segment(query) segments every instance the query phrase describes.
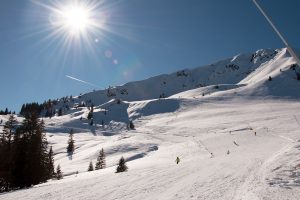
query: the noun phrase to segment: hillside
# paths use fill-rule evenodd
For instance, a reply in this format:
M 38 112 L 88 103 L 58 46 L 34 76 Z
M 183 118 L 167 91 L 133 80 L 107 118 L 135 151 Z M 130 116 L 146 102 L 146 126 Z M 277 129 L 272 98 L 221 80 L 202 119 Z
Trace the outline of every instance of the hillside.
M 182 70 L 171 74 L 157 76 L 146 80 L 128 83 L 124 85 L 84 94 L 80 96 L 58 100 L 53 109 L 63 109 L 63 115 L 44 118 L 47 137 L 55 152 L 55 165 L 60 164 L 65 176 L 63 180 L 52 180 L 29 189 L 15 191 L 0 195 L 0 199 L 126 199 L 201 199 L 205 200 L 226 199 L 244 200 L 271 199 L 298 199 L 300 191 L 299 143 L 300 117 L 299 89 L 300 85 L 298 78 L 299 68 L 284 48 L 277 50 L 260 50 L 252 54 L 242 54 L 207 66 Z M 103 147 L 106 153 L 107 168 L 99 171 L 87 172 L 88 165 L 91 160 L 95 163 L 98 152 Z M 70 129 L 74 129 L 74 136 L 76 149 L 71 159 L 67 154 L 66 146 Z M 129 169 L 127 173 L 114 174 L 116 165 L 121 156 L 125 156 Z M 93 126 L 87 117 L 93 103 Z M 131 120 L 135 126 L 134 130 L 126 128 Z M 178 165 L 174 162 L 177 156 L 182 160 Z M 6 122 L 7 116 L 0 116 Z
M 288 67 L 293 63 L 289 55 L 287 55 L 286 49 L 279 49 L 277 50 L 259 50 L 254 53 L 242 54 L 217 62 L 213 64 L 192 69 L 186 69 L 170 74 L 161 75 L 140 81 L 128 83 L 122 86 L 110 87 L 108 89 L 84 94 L 81 96 L 80 100 L 87 101 L 91 100 L 94 105 L 99 105 L 104 103 L 113 98 L 117 98 L 127 101 L 135 101 L 152 99 L 156 99 L 160 97 L 168 97 L 175 94 L 192 89 L 215 85 L 224 84 L 236 85 L 246 83 L 254 83 L 261 84 L 261 81 L 265 81 L 269 75 L 277 76 L 281 67 L 284 71 L 288 71 Z M 289 74 L 291 79 L 293 76 L 293 72 Z M 274 74 L 269 74 L 269 72 L 274 72 Z

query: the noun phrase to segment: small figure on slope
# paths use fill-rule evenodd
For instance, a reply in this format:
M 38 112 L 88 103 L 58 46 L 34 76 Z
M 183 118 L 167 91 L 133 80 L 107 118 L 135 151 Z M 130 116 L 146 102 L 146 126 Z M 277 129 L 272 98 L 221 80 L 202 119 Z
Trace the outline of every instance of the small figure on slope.
M 179 165 L 180 159 L 178 156 L 175 161 L 177 165 L 178 163 Z

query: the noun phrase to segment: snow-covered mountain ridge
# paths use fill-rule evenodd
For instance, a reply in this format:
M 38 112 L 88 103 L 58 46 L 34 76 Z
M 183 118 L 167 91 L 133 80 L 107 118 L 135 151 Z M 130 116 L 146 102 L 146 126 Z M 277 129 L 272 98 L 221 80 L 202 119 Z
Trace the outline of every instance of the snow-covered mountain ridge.
M 121 99 L 125 101 L 134 101 L 154 99 L 161 97 L 168 97 L 187 90 L 209 86 L 214 86 L 222 84 L 236 85 L 247 84 L 251 84 L 257 89 L 264 81 L 268 80 L 268 76 L 283 78 L 296 79 L 297 77 L 296 71 L 290 70 L 289 67 L 295 63 L 291 57 L 285 49 L 269 50 L 259 50 L 254 53 L 242 54 L 217 62 L 213 64 L 192 69 L 184 69 L 171 74 L 167 74 L 161 75 L 140 81 L 130 82 L 122 86 L 110 87 L 105 90 L 101 90 L 84 94 L 80 96 L 80 101 L 91 101 L 95 105 L 100 105 L 114 98 Z M 273 90 L 275 88 L 270 88 L 270 95 L 280 95 L 278 92 Z M 257 94 L 261 93 L 255 92 Z
M 300 97 L 299 89 L 300 81 L 296 79 L 300 72 L 293 59 L 285 48 L 274 50 L 259 50 L 252 54 L 241 54 L 228 59 L 223 60 L 210 65 L 191 69 L 181 70 L 171 74 L 166 75 L 161 75 L 140 81 L 128 83 L 122 86 L 110 87 L 105 90 L 101 90 L 87 93 L 71 99 L 67 98 L 60 99 L 52 109 L 57 111 L 63 109 L 62 115 L 71 115 L 71 120 L 67 122 L 63 122 L 63 127 L 81 128 L 82 124 L 78 122 L 87 117 L 90 110 L 83 106 L 95 106 L 94 113 L 93 122 L 97 124 L 107 124 L 115 129 L 124 129 L 130 120 L 134 120 L 142 116 L 176 111 L 180 106 L 177 98 L 199 98 L 203 100 L 219 97 L 223 98 L 227 97 L 232 98 L 236 97 L 253 98 L 265 98 L 269 96 L 283 98 L 296 99 Z M 56 130 L 58 124 L 53 122 Z M 85 127 L 89 127 L 88 121 Z M 161 102 L 159 99 L 165 99 Z

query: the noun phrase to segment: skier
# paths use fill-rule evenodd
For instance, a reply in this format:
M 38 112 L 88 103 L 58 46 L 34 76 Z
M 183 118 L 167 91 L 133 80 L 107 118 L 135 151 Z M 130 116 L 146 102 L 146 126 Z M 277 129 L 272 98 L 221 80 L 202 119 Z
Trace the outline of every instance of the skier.
M 210 155 L 211 153 L 211 158 L 215 157 L 214 156 L 214 155 L 211 151 Z
M 254 133 L 256 137 L 256 132 L 254 132 Z
M 177 165 L 180 161 L 180 158 L 178 156 L 176 159 L 176 163 Z
M 234 141 L 233 143 L 237 146 L 240 146 Z
M 227 152 L 227 155 L 231 154 L 230 153 L 229 149 Z

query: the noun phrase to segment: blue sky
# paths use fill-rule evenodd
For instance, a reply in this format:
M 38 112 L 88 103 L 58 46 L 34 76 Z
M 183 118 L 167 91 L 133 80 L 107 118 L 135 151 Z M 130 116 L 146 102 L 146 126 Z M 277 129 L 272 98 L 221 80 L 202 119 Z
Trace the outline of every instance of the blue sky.
M 69 79 L 66 75 L 72 76 L 95 84 L 102 88 L 123 84 L 130 81 L 139 80 L 156 75 L 173 72 L 179 69 L 196 67 L 214 62 L 244 52 L 250 52 L 263 48 L 280 48 L 284 45 L 274 33 L 269 25 L 250 0 L 128 0 L 105 0 L 95 11 L 105 18 L 104 28 L 92 34 L 84 40 L 78 39 L 68 43 L 70 48 L 63 44 L 65 38 L 61 35 L 51 36 L 55 29 L 51 23 L 52 11 L 29 0 L 0 0 L 0 67 L 1 71 L 0 88 L 2 94 L 0 98 L 0 109 L 7 107 L 18 112 L 22 104 L 28 102 L 41 102 L 45 100 L 70 95 L 74 96 L 98 88 Z M 296 48 L 300 48 L 300 31 L 299 24 L 300 14 L 298 10 L 300 2 L 293 0 L 258 0 L 290 43 Z M 52 6 L 59 1 L 34 0 Z

